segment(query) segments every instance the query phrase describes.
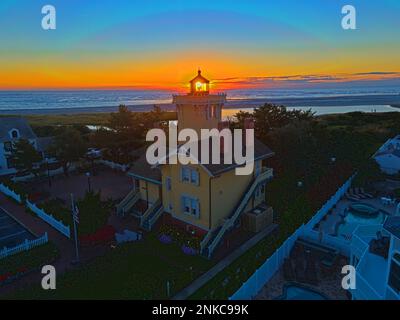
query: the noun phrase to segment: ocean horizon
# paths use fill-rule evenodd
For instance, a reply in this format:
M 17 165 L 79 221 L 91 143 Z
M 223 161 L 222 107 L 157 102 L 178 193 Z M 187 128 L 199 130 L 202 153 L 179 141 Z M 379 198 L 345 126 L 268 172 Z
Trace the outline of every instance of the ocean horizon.
M 64 90 L 0 91 L 0 114 L 72 113 L 81 112 L 112 112 L 121 104 L 127 105 L 132 111 L 146 111 L 151 109 L 154 105 L 158 105 L 165 110 L 173 110 L 172 95 L 178 92 L 160 90 Z M 226 91 L 228 99 L 224 109 L 242 109 L 254 108 L 267 102 L 277 104 L 281 104 L 291 108 L 310 108 L 318 114 L 350 112 L 352 111 L 377 112 L 400 111 L 400 109 L 391 106 L 400 106 L 400 88 L 392 87 L 372 87 L 374 88 L 332 89 L 239 89 Z

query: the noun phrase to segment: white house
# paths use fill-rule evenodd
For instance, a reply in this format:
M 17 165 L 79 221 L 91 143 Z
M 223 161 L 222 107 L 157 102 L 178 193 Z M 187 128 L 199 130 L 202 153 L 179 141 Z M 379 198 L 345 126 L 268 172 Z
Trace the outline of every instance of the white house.
M 15 173 L 16 171 L 11 162 L 10 158 L 12 151 L 13 143 L 20 139 L 25 139 L 29 141 L 37 150 L 42 151 L 44 150 L 40 150 L 40 138 L 37 137 L 28 123 L 25 118 L 17 117 L 0 117 L 0 175 L 4 175 L 11 174 Z
M 399 135 L 387 141 L 377 152 L 374 156 L 374 160 L 375 159 L 379 165 L 382 171 L 388 174 L 394 175 L 400 173 L 400 135 Z
M 356 288 L 352 290 L 352 296 L 354 300 L 400 300 L 400 216 L 392 216 L 387 218 L 383 225 L 369 225 L 359 226 L 355 231 L 352 238 L 351 251 L 351 265 L 356 266 Z

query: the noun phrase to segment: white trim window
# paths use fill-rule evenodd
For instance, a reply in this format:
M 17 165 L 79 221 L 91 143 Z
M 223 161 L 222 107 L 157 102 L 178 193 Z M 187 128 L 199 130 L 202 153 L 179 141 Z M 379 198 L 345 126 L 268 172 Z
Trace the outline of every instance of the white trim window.
M 183 213 L 189 215 L 199 218 L 200 214 L 200 207 L 199 200 L 195 198 L 188 196 L 184 195 L 181 197 L 182 209 Z
M 198 186 L 199 184 L 199 180 L 200 178 L 198 170 L 188 167 L 182 167 L 181 170 L 181 181 L 184 182 L 193 184 Z

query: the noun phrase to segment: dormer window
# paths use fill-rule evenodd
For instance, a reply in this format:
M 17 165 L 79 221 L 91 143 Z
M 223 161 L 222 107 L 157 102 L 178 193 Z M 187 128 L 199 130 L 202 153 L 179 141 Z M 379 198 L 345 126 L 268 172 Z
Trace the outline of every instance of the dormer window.
M 9 133 L 11 139 L 19 139 L 20 135 L 19 136 L 19 131 L 16 129 L 12 129 Z

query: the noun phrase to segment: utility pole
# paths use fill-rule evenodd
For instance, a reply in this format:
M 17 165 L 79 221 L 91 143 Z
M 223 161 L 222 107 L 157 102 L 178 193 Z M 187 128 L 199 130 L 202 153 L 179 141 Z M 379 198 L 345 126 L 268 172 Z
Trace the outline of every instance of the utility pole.
M 74 228 L 75 246 L 76 257 L 75 261 L 72 261 L 73 264 L 79 264 L 80 261 L 79 254 L 78 237 L 77 226 L 79 223 L 79 211 L 77 207 L 75 206 L 74 201 L 73 195 L 71 192 L 71 206 L 73 221 Z

